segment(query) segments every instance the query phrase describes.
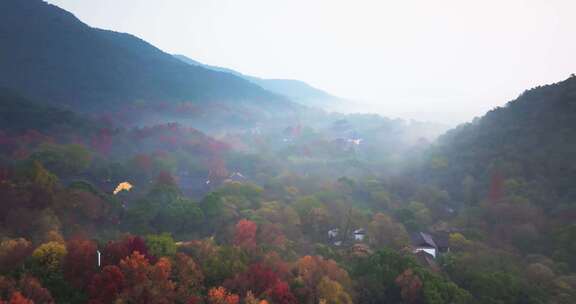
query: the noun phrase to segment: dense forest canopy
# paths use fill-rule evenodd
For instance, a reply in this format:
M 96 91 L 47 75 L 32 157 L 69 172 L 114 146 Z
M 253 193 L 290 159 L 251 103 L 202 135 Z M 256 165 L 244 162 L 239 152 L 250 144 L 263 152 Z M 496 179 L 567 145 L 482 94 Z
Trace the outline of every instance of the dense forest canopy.
M 330 113 L 296 104 L 232 74 L 190 66 L 132 36 L 90 28 L 65 11 L 38 0 L 7 0 L 0 2 L 0 213 L 0 303 L 168 303 L 245 304 L 454 303 L 570 303 L 576 302 L 576 192 L 572 184 L 576 177 L 576 166 L 572 158 L 576 151 L 576 77 L 527 91 L 503 107 L 445 133 L 445 126 L 382 117 L 377 115 Z

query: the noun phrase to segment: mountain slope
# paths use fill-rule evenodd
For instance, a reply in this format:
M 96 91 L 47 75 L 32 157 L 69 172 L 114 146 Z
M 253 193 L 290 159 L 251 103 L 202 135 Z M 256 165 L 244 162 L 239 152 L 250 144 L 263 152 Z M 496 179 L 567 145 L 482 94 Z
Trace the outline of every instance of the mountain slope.
M 495 109 L 471 123 L 460 126 L 441 137 L 426 173 L 429 180 L 436 179 L 455 194 L 457 199 L 466 200 L 466 191 L 476 192 L 480 200 L 491 196 L 498 196 L 498 192 L 504 191 L 508 195 L 521 193 L 545 209 L 551 211 L 576 202 L 576 191 L 573 184 L 576 179 L 576 163 L 574 159 L 576 152 L 576 77 L 573 76 L 566 80 L 555 84 L 535 88 L 524 93 L 515 100 L 510 102 L 504 107 Z M 468 189 L 462 184 L 468 184 Z
M 6 132 L 20 132 L 30 130 L 39 130 L 42 132 L 47 132 L 63 128 L 80 130 L 93 127 L 97 124 L 86 117 L 79 115 L 71 111 L 60 109 L 59 108 L 34 102 L 20 96 L 10 90 L 0 88 L 0 130 Z
M 281 95 L 307 106 L 314 106 L 322 108 L 328 108 L 332 107 L 336 104 L 342 102 L 340 98 L 333 96 L 326 92 L 311 86 L 305 82 L 297 80 L 285 79 L 267 79 L 246 75 L 231 69 L 203 64 L 184 55 L 174 55 L 174 57 L 193 66 L 201 66 L 211 70 L 225 72 L 245 79 L 273 93 Z
M 2 0 L 0 4 L 0 44 L 2 48 L 0 59 L 0 85 L 17 91 L 31 98 L 69 106 L 82 110 L 104 110 L 107 106 L 130 102 L 191 101 L 195 103 L 248 101 L 262 107 L 276 106 L 284 108 L 293 106 L 285 98 L 275 95 L 244 79 L 228 74 L 185 64 L 133 35 L 92 28 L 83 23 L 68 12 L 39 0 Z

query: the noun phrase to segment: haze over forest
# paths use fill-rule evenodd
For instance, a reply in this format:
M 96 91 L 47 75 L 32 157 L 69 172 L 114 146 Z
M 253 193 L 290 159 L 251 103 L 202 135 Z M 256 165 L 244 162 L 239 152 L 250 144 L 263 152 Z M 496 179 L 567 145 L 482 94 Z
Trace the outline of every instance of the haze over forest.
M 567 1 L 519 1 L 468 3 L 464 1 L 221 1 L 86 1 L 0 0 L 0 304 L 107 304 L 569 304 L 576 303 L 576 70 L 574 59 L 574 3 Z

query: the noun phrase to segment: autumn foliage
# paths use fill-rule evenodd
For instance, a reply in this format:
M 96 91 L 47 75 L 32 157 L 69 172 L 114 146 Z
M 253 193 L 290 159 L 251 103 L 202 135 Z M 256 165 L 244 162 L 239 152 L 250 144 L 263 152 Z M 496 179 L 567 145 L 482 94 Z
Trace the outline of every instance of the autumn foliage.
M 204 287 L 204 277 L 200 267 L 196 264 L 192 258 L 185 254 L 181 253 L 177 253 L 174 257 L 174 265 L 172 275 L 173 280 L 177 282 L 176 291 L 176 298 L 183 303 L 197 298 L 198 294 L 200 294 Z
M 30 301 L 36 303 L 54 304 L 55 302 L 49 290 L 43 286 L 38 279 L 29 275 L 24 275 L 19 281 L 6 277 L 0 276 L 0 303 L 2 303 L 2 298 L 4 298 L 8 301 L 4 303 L 13 303 L 10 301 L 24 301 L 16 303 L 28 303 L 25 301 Z
M 89 304 L 97 304 L 112 303 L 123 290 L 125 283 L 124 275 L 120 269 L 120 268 L 114 265 L 109 265 L 104 267 L 102 271 L 94 276 L 88 288 L 88 292 L 91 299 Z
M 402 126 L 418 124 L 361 115 L 323 114 L 314 111 L 297 118 L 287 111 L 287 121 L 271 119 L 246 123 L 253 117 L 247 108 L 237 117 L 220 116 L 214 121 L 195 121 L 211 111 L 221 112 L 228 102 L 165 101 L 129 100 L 102 122 L 72 112 L 32 107 L 26 110 L 17 104 L 5 115 L 8 99 L 0 94 L 0 303 L 179 304 L 247 304 L 456 303 L 576 303 L 576 193 L 574 185 L 575 116 L 576 77 L 567 88 L 552 94 L 536 94 L 537 105 L 524 126 L 498 114 L 459 128 L 428 148 L 415 136 L 423 131 Z M 187 124 L 206 125 L 219 140 L 183 124 L 161 122 L 185 114 Z M 551 113 L 550 119 L 564 125 L 547 133 L 537 132 L 540 124 L 533 122 Z M 40 126 L 21 123 L 16 117 L 27 111 Z M 26 7 L 43 1 L 0 0 Z M 434 256 L 418 249 L 422 245 L 436 247 Z M 423 232 L 429 235 L 421 243 L 410 237 Z M 145 111 L 159 111 L 153 120 L 140 115 Z M 547 104 L 558 106 L 563 111 L 542 111 Z M 565 97 L 549 103 L 543 101 L 558 94 Z M 530 144 L 532 131 L 542 143 Z M 234 127 L 220 129 L 219 124 L 230 121 Z M 503 110 L 516 111 L 513 102 Z M 146 121 L 159 121 L 158 125 L 146 125 Z M 509 134 L 504 137 L 493 137 L 503 131 Z
M 238 304 L 240 300 L 239 296 L 228 291 L 223 287 L 219 287 L 217 288 L 213 288 L 209 290 L 208 295 L 208 304 Z
M 169 260 L 161 257 L 155 265 L 150 265 L 146 257 L 135 250 L 130 256 L 122 260 L 119 264 L 120 269 L 124 275 L 125 287 L 118 297 L 126 302 L 137 303 L 172 303 L 175 296 L 175 284 L 170 280 L 171 268 L 171 264 Z
M 142 237 L 129 235 L 122 238 L 124 239 L 114 241 L 110 241 L 103 250 L 103 258 L 102 263 L 105 265 L 115 265 L 119 263 L 123 259 L 129 256 L 136 251 L 140 253 L 150 261 L 154 262 L 156 258 L 148 253 L 148 249 L 144 240 Z
M 241 295 L 246 295 L 248 291 L 252 291 L 254 295 L 258 297 L 272 288 L 279 280 L 276 274 L 269 268 L 260 264 L 252 264 L 248 270 L 238 275 L 233 279 L 226 281 L 224 284 L 227 288 Z
M 7 271 L 16 267 L 22 263 L 32 252 L 33 250 L 31 242 L 28 241 L 22 238 L 17 239 L 11 239 L 5 240 L 0 243 L 0 272 Z
M 395 281 L 397 285 L 401 288 L 401 296 L 405 303 L 417 303 L 418 299 L 419 299 L 422 286 L 422 282 L 420 278 L 416 275 L 412 269 L 408 269 L 397 277 Z
M 33 304 L 35 303 L 31 300 L 25 297 L 19 292 L 14 292 L 8 301 L 4 301 L 0 300 L 0 304 Z
M 55 302 L 49 290 L 43 286 L 41 282 L 37 278 L 30 276 L 26 276 L 20 279 L 19 288 L 22 293 L 28 298 L 35 303 L 47 303 L 45 304 L 55 303 Z
M 242 219 L 235 225 L 234 244 L 237 246 L 248 249 L 256 247 L 256 237 L 257 227 L 256 223 L 246 219 Z
M 298 301 L 294 295 L 291 291 L 289 286 L 287 282 L 283 281 L 277 281 L 272 287 L 272 288 L 267 291 L 267 293 L 273 302 L 279 304 L 296 304 Z
M 68 241 L 66 245 L 68 252 L 64 260 L 64 273 L 66 277 L 72 284 L 75 288 L 84 289 L 90 282 L 97 269 L 97 245 L 92 241 L 84 239 L 73 239 Z

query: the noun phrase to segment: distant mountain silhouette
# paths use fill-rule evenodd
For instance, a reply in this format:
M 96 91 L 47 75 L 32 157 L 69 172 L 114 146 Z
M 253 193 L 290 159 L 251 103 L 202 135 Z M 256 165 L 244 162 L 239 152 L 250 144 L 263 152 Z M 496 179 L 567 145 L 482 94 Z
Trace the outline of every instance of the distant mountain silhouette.
M 245 79 L 234 75 L 184 63 L 133 35 L 93 28 L 83 23 L 69 12 L 39 0 L 1 0 L 0 8 L 0 86 L 11 89 L 26 97 L 69 107 L 81 111 L 101 111 L 111 106 L 136 102 L 140 103 L 169 102 L 191 102 L 195 104 L 223 103 L 232 106 L 240 104 L 252 106 L 274 114 L 278 109 L 301 108 L 284 97 L 276 95 Z
M 222 67 L 207 65 L 183 55 L 177 54 L 173 56 L 190 65 L 204 67 L 211 70 L 228 73 L 245 79 L 269 91 L 286 97 L 292 100 L 307 106 L 313 106 L 321 108 L 329 108 L 343 101 L 343 100 L 317 88 L 313 87 L 305 82 L 297 80 L 285 79 L 267 79 L 246 75 L 234 70 Z

